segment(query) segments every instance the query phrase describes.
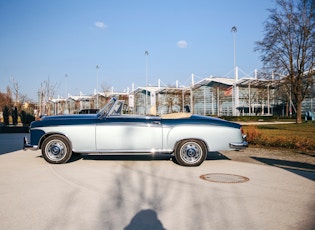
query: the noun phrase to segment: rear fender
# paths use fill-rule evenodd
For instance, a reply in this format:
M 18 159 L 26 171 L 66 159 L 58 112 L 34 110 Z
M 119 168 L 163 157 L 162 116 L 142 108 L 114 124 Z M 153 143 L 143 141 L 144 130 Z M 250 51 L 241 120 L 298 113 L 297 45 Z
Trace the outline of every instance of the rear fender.
M 206 138 L 205 140 L 204 130 L 200 130 L 201 127 L 194 125 L 187 125 L 183 126 L 178 126 L 174 127 L 169 130 L 164 130 L 163 133 L 168 132 L 165 136 L 165 145 L 166 149 L 172 149 L 174 150 L 178 144 L 182 141 L 190 139 L 198 140 L 204 143 L 209 151 L 210 147 L 209 143 Z
M 174 148 L 174 152 L 175 151 L 180 143 L 187 140 L 197 140 L 203 143 L 205 146 L 207 150 L 208 153 L 210 151 L 209 147 L 205 141 L 201 139 L 192 138 L 188 138 L 186 139 L 178 140 L 175 144 L 173 150 Z

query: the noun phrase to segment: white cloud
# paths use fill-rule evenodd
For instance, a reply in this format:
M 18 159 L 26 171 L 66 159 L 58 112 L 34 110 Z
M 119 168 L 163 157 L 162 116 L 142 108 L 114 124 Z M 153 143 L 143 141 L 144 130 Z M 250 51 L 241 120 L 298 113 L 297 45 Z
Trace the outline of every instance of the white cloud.
M 100 21 L 96 21 L 94 24 L 95 26 L 101 29 L 103 29 L 107 28 L 107 25 L 104 23 Z
M 181 40 L 177 42 L 177 46 L 180 48 L 185 48 L 189 45 L 188 44 L 185 40 Z

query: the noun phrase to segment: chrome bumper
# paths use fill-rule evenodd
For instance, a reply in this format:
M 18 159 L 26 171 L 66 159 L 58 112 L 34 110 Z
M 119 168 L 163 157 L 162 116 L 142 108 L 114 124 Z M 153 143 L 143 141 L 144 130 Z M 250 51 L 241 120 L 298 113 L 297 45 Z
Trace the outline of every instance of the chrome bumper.
M 242 142 L 233 142 L 229 144 L 229 145 L 231 149 L 240 150 L 244 149 L 248 147 L 248 142 L 244 141 Z
M 24 137 L 23 140 L 23 150 L 29 150 L 27 149 L 36 150 L 38 149 L 38 146 L 36 145 L 31 145 L 28 141 L 26 137 Z

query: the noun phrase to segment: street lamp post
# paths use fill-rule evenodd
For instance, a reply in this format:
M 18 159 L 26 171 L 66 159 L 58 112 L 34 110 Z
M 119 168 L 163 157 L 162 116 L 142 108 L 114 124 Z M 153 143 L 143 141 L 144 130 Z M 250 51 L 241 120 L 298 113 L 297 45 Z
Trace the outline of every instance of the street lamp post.
M 148 58 L 149 52 L 147 51 L 145 51 L 146 59 L 146 83 L 145 98 L 145 116 L 147 113 L 147 99 L 148 83 Z
M 96 65 L 96 109 L 100 108 L 99 107 L 99 103 L 98 90 L 98 73 L 99 67 L 100 66 Z
M 236 35 L 237 29 L 234 25 L 231 30 L 231 31 L 233 34 L 233 38 L 234 54 L 234 77 L 236 77 Z
M 233 34 L 233 40 L 234 58 L 234 79 L 235 81 L 233 87 L 232 103 L 233 111 L 233 115 L 236 116 L 237 114 L 236 109 L 238 105 L 238 92 L 237 85 L 236 85 L 238 80 L 238 76 L 236 62 L 236 34 L 237 30 L 236 26 L 233 26 L 231 30 L 231 31 Z
M 66 73 L 65 77 L 66 85 L 65 100 L 66 109 L 65 110 L 68 115 L 68 105 L 67 101 L 68 95 L 68 80 L 67 82 L 68 78 L 68 76 Z

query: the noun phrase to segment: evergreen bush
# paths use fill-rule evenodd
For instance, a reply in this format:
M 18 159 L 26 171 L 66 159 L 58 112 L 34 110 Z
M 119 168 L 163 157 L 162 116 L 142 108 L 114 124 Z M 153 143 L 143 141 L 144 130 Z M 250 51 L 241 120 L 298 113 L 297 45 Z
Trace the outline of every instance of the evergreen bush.
M 20 115 L 21 121 L 24 127 L 25 126 L 29 126 L 31 122 L 35 120 L 35 118 L 32 114 L 28 113 L 23 110 L 22 110 Z
M 3 115 L 4 123 L 7 127 L 9 124 L 9 118 L 10 114 L 8 106 L 4 106 L 3 111 Z

